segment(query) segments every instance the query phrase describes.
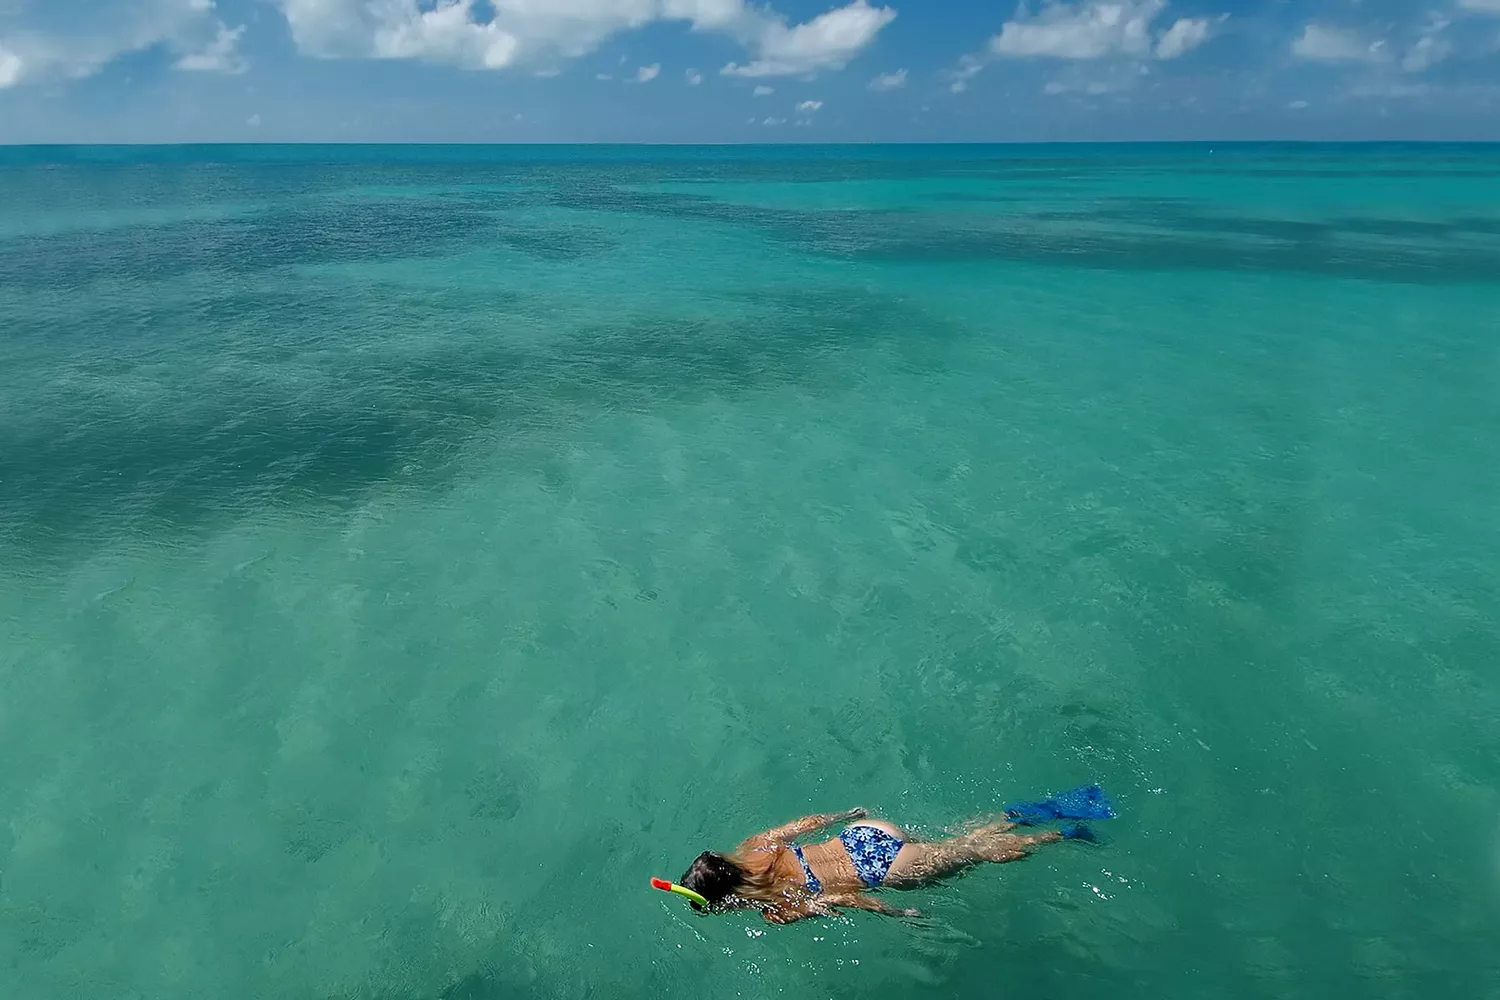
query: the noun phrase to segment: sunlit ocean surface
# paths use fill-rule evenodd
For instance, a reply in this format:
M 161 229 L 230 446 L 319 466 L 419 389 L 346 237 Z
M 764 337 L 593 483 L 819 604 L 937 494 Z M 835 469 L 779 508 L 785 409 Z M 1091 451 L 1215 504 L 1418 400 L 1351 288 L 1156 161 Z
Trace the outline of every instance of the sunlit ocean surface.
M 1500 998 L 1500 146 L 849 147 L 845 148 L 214 147 L 0 149 L 0 996 L 17 1000 L 498 1000 L 502 998 Z M 699 918 L 647 882 L 791 815 L 862 805 L 931 837 L 1018 798 L 1099 780 L 1121 807 L 1098 848 L 1068 844 L 901 898 L 922 922 L 859 915 L 772 929 L 751 915 Z

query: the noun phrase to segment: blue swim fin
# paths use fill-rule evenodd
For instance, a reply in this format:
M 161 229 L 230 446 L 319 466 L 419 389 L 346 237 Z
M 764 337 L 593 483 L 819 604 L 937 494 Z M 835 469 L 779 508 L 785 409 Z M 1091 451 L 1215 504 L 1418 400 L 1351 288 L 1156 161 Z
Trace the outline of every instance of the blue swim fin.
M 1021 825 L 1034 825 L 1060 819 L 1110 819 L 1116 816 L 1112 803 L 1098 785 L 1088 785 L 1038 801 L 1013 803 L 1005 807 L 1004 814 L 1007 818 Z

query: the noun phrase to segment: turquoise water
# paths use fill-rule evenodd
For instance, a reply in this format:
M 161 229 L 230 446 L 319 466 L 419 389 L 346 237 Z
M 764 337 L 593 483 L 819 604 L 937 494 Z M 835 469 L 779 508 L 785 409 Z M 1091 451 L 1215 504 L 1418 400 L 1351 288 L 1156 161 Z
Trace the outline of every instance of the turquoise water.
M 260 147 L 0 150 L 0 996 L 108 998 L 1057 997 L 1500 997 L 1500 147 L 1143 147 L 721 149 Z M 646 882 L 793 814 L 862 805 L 931 836 L 1013 799 L 1093 779 L 1107 785 L 1123 811 L 1100 848 L 1066 845 L 902 898 L 927 914 L 916 924 L 865 915 L 768 929 L 747 915 L 697 919 Z

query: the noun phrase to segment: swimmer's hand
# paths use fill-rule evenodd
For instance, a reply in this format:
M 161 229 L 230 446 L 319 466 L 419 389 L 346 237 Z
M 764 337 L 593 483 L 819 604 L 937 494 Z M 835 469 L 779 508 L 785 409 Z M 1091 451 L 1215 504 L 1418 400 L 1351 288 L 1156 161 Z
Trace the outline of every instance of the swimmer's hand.
M 856 807 L 841 814 L 838 821 L 845 822 L 850 820 L 863 819 L 868 817 L 869 813 L 867 809 L 863 807 Z
M 763 919 L 770 923 L 781 925 L 786 925 L 796 922 L 809 914 L 793 908 L 771 907 L 762 911 Z

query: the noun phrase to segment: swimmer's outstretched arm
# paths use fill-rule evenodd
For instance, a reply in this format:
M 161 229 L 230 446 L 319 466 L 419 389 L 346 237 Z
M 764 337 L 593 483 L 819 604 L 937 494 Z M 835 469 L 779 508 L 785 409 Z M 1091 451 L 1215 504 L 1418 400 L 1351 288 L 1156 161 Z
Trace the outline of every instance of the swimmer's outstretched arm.
M 809 815 L 768 830 L 749 839 L 746 843 L 787 843 L 799 837 L 836 824 L 866 817 L 869 813 L 863 808 L 855 808 L 839 813 Z
M 808 917 L 830 915 L 833 908 L 855 908 L 894 917 L 916 917 L 921 915 L 917 909 L 889 907 L 874 897 L 852 892 L 848 893 L 822 893 L 798 905 L 788 905 L 769 908 L 763 911 L 764 919 L 772 923 L 786 925 Z
M 916 917 L 921 915 L 917 909 L 889 907 L 878 899 L 861 893 L 826 893 L 816 897 L 816 901 L 830 907 L 856 908 L 889 916 L 902 917 Z

